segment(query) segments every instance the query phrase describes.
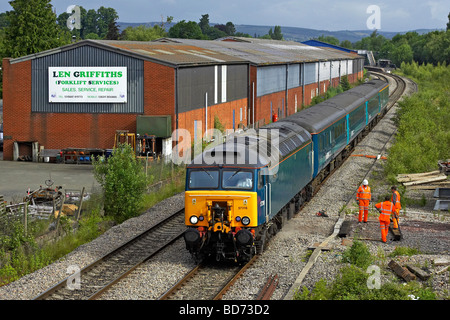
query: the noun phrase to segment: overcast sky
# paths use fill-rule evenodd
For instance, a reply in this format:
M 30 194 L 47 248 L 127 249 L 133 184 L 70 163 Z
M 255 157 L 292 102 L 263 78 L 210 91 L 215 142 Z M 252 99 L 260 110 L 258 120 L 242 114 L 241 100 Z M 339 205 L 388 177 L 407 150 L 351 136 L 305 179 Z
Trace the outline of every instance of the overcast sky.
M 276 25 L 308 28 L 333 31 L 340 30 L 358 30 L 367 29 L 367 21 L 374 12 L 367 13 L 367 8 L 372 5 L 377 5 L 380 9 L 380 31 L 405 31 L 417 29 L 445 29 L 450 9 L 450 0 L 402 0 L 398 1 L 332 0 L 313 0 L 309 1 L 295 0 L 51 0 L 52 4 L 56 9 L 58 15 L 66 10 L 68 6 L 73 4 L 80 5 L 87 9 L 97 9 L 102 6 L 115 8 L 119 16 L 119 21 L 126 22 L 141 22 L 160 21 L 162 16 L 174 16 L 174 23 L 182 20 L 198 22 L 202 14 L 209 13 L 210 23 L 225 23 L 231 21 L 235 24 L 268 25 Z M 11 7 L 7 1 L 2 0 L 0 4 L 0 12 L 11 10 Z

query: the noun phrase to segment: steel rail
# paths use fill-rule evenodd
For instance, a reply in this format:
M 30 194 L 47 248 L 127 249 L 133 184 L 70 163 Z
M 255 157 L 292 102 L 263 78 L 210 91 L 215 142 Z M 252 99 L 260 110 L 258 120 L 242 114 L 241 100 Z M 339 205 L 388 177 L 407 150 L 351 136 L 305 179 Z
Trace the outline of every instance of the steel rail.
M 120 245 L 110 252 L 80 270 L 80 277 L 89 273 L 108 261 L 112 261 L 114 257 L 118 257 L 124 251 L 142 242 L 145 238 L 154 233 L 160 228 L 181 215 L 184 217 L 184 208 L 183 208 L 141 233 L 137 235 L 130 240 Z M 183 232 L 178 233 L 159 247 L 152 251 L 150 255 L 145 256 L 142 260 L 132 264 L 127 270 L 104 285 L 92 294 L 85 295 L 84 298 L 89 299 L 94 299 L 103 293 L 114 284 L 124 277 L 141 264 L 182 236 L 184 229 Z M 66 288 L 68 282 L 72 278 L 69 276 L 44 292 L 35 297 L 33 300 L 44 300 L 50 298 L 61 299 L 57 292 Z M 74 295 L 83 295 L 82 290 L 72 290 Z M 66 299 L 71 297 L 62 297 Z
M 278 275 L 276 274 L 268 277 L 268 279 L 266 283 L 256 299 L 257 300 L 270 300 L 270 299 L 278 284 Z
M 201 273 L 205 273 L 208 272 L 208 266 L 207 262 L 203 261 L 190 271 L 181 279 L 173 286 L 162 295 L 158 300 L 169 300 L 181 290 L 184 288 L 188 288 L 188 283 L 196 278 L 195 277 Z M 256 261 L 259 256 L 255 254 L 252 259 L 243 266 L 237 269 L 227 280 L 222 282 L 222 283 L 216 291 L 217 293 L 207 298 L 214 300 L 221 300 L 223 295 L 228 291 L 239 277 Z M 198 287 L 192 290 L 198 290 Z M 206 291 L 205 294 L 209 294 Z
M 329 242 L 337 236 L 343 223 L 345 219 L 345 213 L 344 208 L 339 213 L 339 217 L 334 227 L 333 233 L 329 236 L 318 246 L 316 248 L 311 255 L 307 263 L 286 295 L 285 294 L 284 300 L 292 300 L 293 297 L 296 291 L 299 289 L 302 282 L 313 265 L 314 265 L 321 253 L 323 248 L 328 245 Z M 402 96 L 406 89 L 406 82 L 403 78 L 396 75 L 377 73 L 377 75 L 379 74 L 387 80 L 386 76 L 390 76 L 396 81 L 397 85 L 396 90 L 390 94 L 389 98 L 392 99 L 391 104 L 387 110 L 384 114 L 386 114 L 395 104 L 398 100 Z M 372 164 L 365 174 L 364 179 L 366 178 L 373 168 L 378 159 L 376 157 Z M 396 128 L 389 137 L 381 149 L 380 153 L 385 149 L 387 144 L 395 133 Z M 345 206 L 342 208 L 346 207 L 354 197 L 356 193 L 356 190 L 348 199 Z

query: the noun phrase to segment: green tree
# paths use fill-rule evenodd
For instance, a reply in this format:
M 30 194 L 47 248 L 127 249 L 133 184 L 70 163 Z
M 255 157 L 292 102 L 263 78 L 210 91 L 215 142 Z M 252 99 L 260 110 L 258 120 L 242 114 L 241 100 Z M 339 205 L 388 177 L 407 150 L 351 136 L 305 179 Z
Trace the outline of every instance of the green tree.
M 99 35 L 99 30 L 97 26 L 98 21 L 98 17 L 97 13 L 95 9 L 89 9 L 86 13 L 84 20 L 82 17 L 82 31 L 83 39 L 87 38 L 85 36 L 93 33 Z
M 273 32 L 272 28 L 269 29 L 268 34 L 261 36 L 258 37 L 261 39 L 268 39 L 279 40 L 283 40 L 283 36 L 281 32 L 281 26 L 275 26 Z
M 150 27 L 146 27 L 145 25 L 141 25 L 136 27 L 127 27 L 122 33 L 122 40 L 139 41 L 150 41 L 164 37 L 168 34 L 161 26 L 157 25 Z
M 231 22 L 227 22 L 225 26 L 225 33 L 230 36 L 235 34 L 236 32 L 236 30 L 234 24 Z
M 107 8 L 103 6 L 101 6 L 97 11 L 97 27 L 98 33 L 97 33 L 101 38 L 105 38 L 108 32 L 108 26 L 111 21 L 117 21 L 119 17 L 115 9 L 113 8 Z
M 449 23 L 448 21 L 447 26 L 446 30 L 449 31 L 450 29 L 450 14 L 449 12 L 448 17 Z
M 281 26 L 275 26 L 274 29 L 273 36 L 272 34 L 272 39 L 277 40 L 283 40 L 283 36 L 281 30 Z
M 106 162 L 103 157 L 93 161 L 94 173 L 95 178 L 103 188 L 104 196 L 104 206 L 105 214 L 114 218 L 114 220 L 120 223 L 139 214 L 140 209 L 147 183 L 145 173 L 142 166 L 135 157 L 132 147 L 128 144 L 121 144 L 114 149 L 111 157 Z
M 1 14 L 0 12 L 0 29 L 7 27 L 9 24 L 7 17 L 7 16 L 6 12 L 2 12 Z
M 348 49 L 352 49 L 352 43 L 348 40 L 343 40 L 340 44 L 340 46 Z
M 119 27 L 117 24 L 118 23 L 114 20 L 111 20 L 109 24 L 108 25 L 108 31 L 105 37 L 105 39 L 110 40 L 118 40 L 120 36 Z
M 54 48 L 69 42 L 70 38 L 62 33 L 58 27 L 56 21 L 56 15 L 53 10 L 50 0 L 14 0 L 9 2 L 13 9 L 7 12 L 8 26 L 4 28 L 4 38 L 2 48 L 2 56 L 18 57 Z
M 413 58 L 413 52 L 409 44 L 405 43 L 395 48 L 391 55 L 391 60 L 397 65 L 399 65 L 403 62 L 412 62 Z
M 318 42 L 319 41 L 325 42 L 334 45 L 339 45 L 339 41 L 336 37 L 330 36 L 329 36 L 322 35 L 317 38 Z
M 202 32 L 202 30 L 199 25 L 195 22 L 194 21 L 190 21 L 186 22 L 185 20 L 182 20 L 170 28 L 169 33 L 169 37 L 174 38 L 198 39 L 205 39 L 205 37 Z
M 200 21 L 198 24 L 203 34 L 207 34 L 207 33 L 211 27 L 210 28 L 209 21 L 209 14 L 205 14 L 201 16 Z

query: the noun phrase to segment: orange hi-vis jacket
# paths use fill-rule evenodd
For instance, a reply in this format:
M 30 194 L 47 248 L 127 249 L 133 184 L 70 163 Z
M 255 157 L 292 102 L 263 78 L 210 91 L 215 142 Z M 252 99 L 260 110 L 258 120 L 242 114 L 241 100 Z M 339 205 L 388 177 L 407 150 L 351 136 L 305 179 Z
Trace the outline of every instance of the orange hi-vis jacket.
M 400 211 L 401 207 L 400 199 L 400 195 L 398 191 L 394 191 L 391 197 L 391 201 L 394 205 L 394 209 L 395 207 L 397 214 Z
M 381 213 L 379 217 L 379 220 L 384 221 L 388 221 L 390 220 L 390 216 L 392 213 L 394 209 L 394 205 L 392 202 L 388 201 L 384 201 L 376 204 L 375 207 L 381 209 Z
M 371 190 L 369 186 L 365 186 L 361 185 L 358 189 L 357 194 L 357 200 L 371 200 Z

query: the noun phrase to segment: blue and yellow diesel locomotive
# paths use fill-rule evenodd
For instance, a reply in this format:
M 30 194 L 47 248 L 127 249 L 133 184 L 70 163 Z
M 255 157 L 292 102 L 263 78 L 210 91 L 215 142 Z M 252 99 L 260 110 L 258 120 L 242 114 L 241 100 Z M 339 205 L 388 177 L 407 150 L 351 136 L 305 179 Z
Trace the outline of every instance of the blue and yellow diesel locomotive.
M 205 151 L 187 167 L 185 201 L 185 223 L 188 228 L 184 235 L 187 249 L 196 257 L 215 255 L 217 260 L 230 260 L 245 262 L 257 253 L 262 252 L 265 244 L 302 205 L 312 197 L 316 188 L 334 167 L 338 166 L 349 153 L 351 148 L 362 138 L 363 133 L 372 127 L 381 115 L 385 113 L 389 94 L 388 84 L 380 80 L 372 80 L 316 105 L 263 127 L 258 131 L 248 131 L 230 141 Z M 276 142 L 271 140 L 274 136 L 266 133 L 275 131 L 279 134 Z M 260 134 L 262 128 L 266 130 L 265 135 Z

